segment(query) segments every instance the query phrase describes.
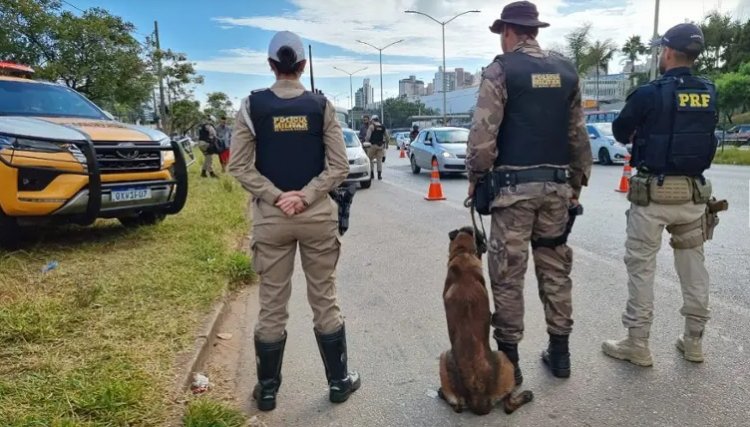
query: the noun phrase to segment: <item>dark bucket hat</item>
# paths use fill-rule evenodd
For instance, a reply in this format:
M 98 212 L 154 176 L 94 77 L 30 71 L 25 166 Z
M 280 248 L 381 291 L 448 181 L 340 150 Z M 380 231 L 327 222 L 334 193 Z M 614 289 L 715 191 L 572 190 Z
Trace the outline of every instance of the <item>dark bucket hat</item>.
M 518 1 L 506 5 L 503 10 L 500 19 L 496 20 L 490 28 L 490 32 L 501 34 L 505 24 L 513 24 L 528 27 L 545 28 L 551 26 L 547 23 L 538 20 L 539 14 L 537 8 L 533 3 L 526 1 Z

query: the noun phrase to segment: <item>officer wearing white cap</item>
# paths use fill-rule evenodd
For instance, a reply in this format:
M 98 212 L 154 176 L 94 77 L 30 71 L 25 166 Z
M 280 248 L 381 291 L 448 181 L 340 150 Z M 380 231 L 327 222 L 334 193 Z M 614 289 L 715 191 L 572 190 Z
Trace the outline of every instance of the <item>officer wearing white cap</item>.
M 254 197 L 253 214 L 252 247 L 254 268 L 261 278 L 259 291 L 260 311 L 255 333 L 255 345 L 258 381 L 253 394 L 260 410 L 273 410 L 276 405 L 276 396 L 281 384 L 281 368 L 286 337 L 287 307 L 290 296 L 295 254 L 298 246 L 307 282 L 308 299 L 313 311 L 314 329 L 329 385 L 331 402 L 345 402 L 361 386 L 358 374 L 348 371 L 345 329 L 336 295 L 335 271 L 340 251 L 338 228 L 338 207 L 328 194 L 343 182 L 350 172 L 342 130 L 335 116 L 335 108 L 324 96 L 306 91 L 299 79 L 306 68 L 305 51 L 302 40 L 292 32 L 279 32 L 272 40 L 269 47 L 269 63 L 278 81 L 269 89 L 257 90 L 244 99 L 236 120 L 229 171 Z
M 660 67 L 662 77 L 637 89 L 628 99 L 625 107 L 613 124 L 614 137 L 622 143 L 633 143 L 632 166 L 638 169 L 638 174 L 631 179 L 630 188 L 625 261 L 629 277 L 629 296 L 622 320 L 629 333 L 624 340 L 603 342 L 604 354 L 642 366 L 652 366 L 653 360 L 649 345 L 649 336 L 654 314 L 654 286 L 656 258 L 661 245 L 664 228 L 671 234 L 670 244 L 674 250 L 675 266 L 681 283 L 684 302 L 680 313 L 685 317 L 685 329 L 675 344 L 685 359 L 694 362 L 703 362 L 702 336 L 709 317 L 709 277 L 705 265 L 703 245 L 712 235 L 716 222 L 716 212 L 727 207 L 711 198 L 711 184 L 703 175 L 713 160 L 717 143 L 714 131 L 718 121 L 717 94 L 712 81 L 692 75 L 691 68 L 704 47 L 704 37 L 700 28 L 693 24 L 681 24 L 672 28 L 656 43 L 661 46 Z

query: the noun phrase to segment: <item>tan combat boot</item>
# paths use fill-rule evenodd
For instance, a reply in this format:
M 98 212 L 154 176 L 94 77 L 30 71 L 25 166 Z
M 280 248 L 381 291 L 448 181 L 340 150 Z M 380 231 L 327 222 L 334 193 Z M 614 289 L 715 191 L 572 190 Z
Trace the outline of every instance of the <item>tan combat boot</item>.
M 602 347 L 603 352 L 607 355 L 614 358 L 628 361 L 638 366 L 649 367 L 653 365 L 653 359 L 649 347 L 648 338 L 641 338 L 629 336 L 621 340 L 610 340 L 603 342 Z
M 704 359 L 702 348 L 702 338 L 685 335 L 678 337 L 676 345 L 677 349 L 682 353 L 684 358 L 689 361 L 698 363 L 702 363 Z

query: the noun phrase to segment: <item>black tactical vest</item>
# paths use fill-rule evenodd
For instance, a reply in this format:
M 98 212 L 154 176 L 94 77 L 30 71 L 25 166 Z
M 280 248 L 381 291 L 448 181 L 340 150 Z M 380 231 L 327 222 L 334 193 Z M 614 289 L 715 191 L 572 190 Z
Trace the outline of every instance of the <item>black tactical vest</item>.
M 716 89 L 711 81 L 690 75 L 665 77 L 650 83 L 655 89 L 655 112 L 657 119 L 648 123 L 638 130 L 638 139 L 634 145 L 633 164 L 638 168 L 657 175 L 680 175 L 698 177 L 710 166 L 716 151 L 717 141 L 714 132 L 718 122 Z
M 381 124 L 377 123 L 373 125 L 374 127 L 370 138 L 370 142 L 374 144 L 379 146 L 384 144 L 385 138 L 384 140 L 385 132 L 385 127 Z
M 564 166 L 570 164 L 570 152 L 568 138 L 569 123 L 572 98 L 579 81 L 576 70 L 566 59 L 556 56 L 538 58 L 518 52 L 498 56 L 495 60 L 504 67 L 508 97 L 504 112 L 504 118 L 497 138 L 498 156 L 495 165 L 520 166 L 532 166 L 546 164 Z
M 300 191 L 314 178 L 322 173 L 325 167 L 324 118 L 327 101 L 323 96 L 307 92 L 296 98 L 286 99 L 279 98 L 270 90 L 256 91 L 250 95 L 250 115 L 257 139 L 255 164 L 258 171 L 282 191 Z

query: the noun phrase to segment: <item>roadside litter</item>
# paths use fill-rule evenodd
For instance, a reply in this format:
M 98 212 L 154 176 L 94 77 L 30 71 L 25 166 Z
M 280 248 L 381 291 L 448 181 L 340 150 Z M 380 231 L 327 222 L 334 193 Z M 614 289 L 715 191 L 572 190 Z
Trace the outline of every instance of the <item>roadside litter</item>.
M 202 374 L 198 373 L 194 373 L 193 381 L 191 385 L 191 390 L 193 394 L 201 394 L 209 390 L 210 385 L 209 378 Z

